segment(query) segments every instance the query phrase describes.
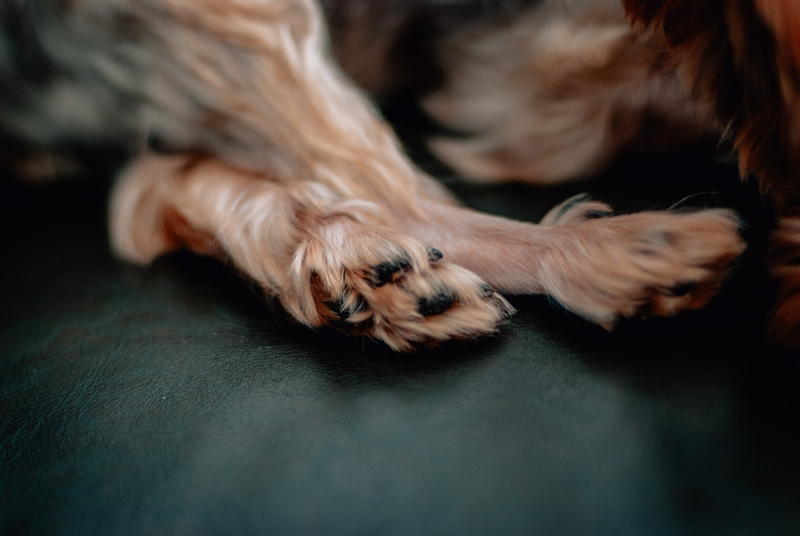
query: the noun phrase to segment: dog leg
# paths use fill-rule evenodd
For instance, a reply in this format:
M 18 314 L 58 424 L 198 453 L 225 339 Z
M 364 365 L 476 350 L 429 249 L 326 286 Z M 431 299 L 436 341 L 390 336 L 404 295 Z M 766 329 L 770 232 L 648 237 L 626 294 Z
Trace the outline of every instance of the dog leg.
M 187 158 L 143 157 L 122 176 L 113 195 L 110 214 L 112 243 L 122 257 L 143 264 L 163 252 L 180 247 L 225 258 L 277 298 L 295 318 L 311 326 L 334 325 L 352 333 L 362 333 L 382 339 L 395 350 L 408 350 L 412 344 L 472 337 L 493 331 L 512 308 L 473 273 L 438 259 L 440 253 L 401 231 L 397 214 L 420 216 L 417 201 L 422 198 L 449 203 L 450 197 L 442 187 L 420 173 L 403 154 L 391 130 L 361 93 L 340 73 L 327 55 L 323 22 L 315 3 L 299 0 L 239 1 L 220 11 L 212 0 L 171 0 L 165 3 L 170 17 L 148 23 L 153 37 L 141 45 L 156 48 L 146 84 L 150 130 L 174 150 L 198 149 L 215 157 L 204 162 Z M 181 87 L 181 102 L 174 102 L 175 93 L 157 89 Z
M 241 271 L 260 285 L 267 294 L 276 296 L 292 316 L 308 326 L 330 325 L 353 334 L 362 334 L 381 339 L 397 351 L 409 350 L 414 343 L 434 343 L 453 338 L 470 338 L 491 332 L 514 309 L 476 275 L 459 266 L 441 261 L 441 253 L 415 238 L 396 231 L 390 214 L 374 203 L 344 198 L 319 183 L 299 181 L 287 184 L 215 161 L 149 155 L 139 158 L 118 181 L 111 199 L 111 235 L 113 248 L 122 258 L 142 264 L 169 250 L 183 248 L 229 260 Z
M 178 33 L 197 45 L 164 65 L 156 74 L 184 88 L 190 101 L 204 103 L 204 114 L 176 116 L 166 104 L 153 127 L 168 140 L 181 140 L 180 133 L 192 132 L 203 149 L 220 159 L 204 160 L 145 156 L 122 177 L 112 198 L 112 241 L 121 256 L 140 263 L 177 246 L 226 258 L 281 301 L 291 314 L 308 325 L 337 325 L 351 332 L 379 337 L 395 349 L 406 350 L 414 343 L 468 337 L 490 332 L 511 309 L 480 277 L 510 293 L 548 293 L 572 310 L 609 328 L 617 317 L 638 314 L 669 314 L 704 304 L 719 284 L 730 260 L 743 250 L 732 214 L 720 210 L 690 214 L 648 213 L 585 221 L 598 206 L 575 203 L 561 208 L 541 226 L 513 222 L 456 207 L 439 185 L 416 170 L 402 153 L 390 129 L 352 85 L 338 73 L 324 51 L 318 11 L 308 2 L 239 3 L 223 12 L 172 0 Z M 438 250 L 456 264 L 440 261 Z M 273 18 L 261 8 L 275 7 Z
M 537 225 L 516 222 L 448 205 L 427 206 L 430 221 L 405 224 L 417 236 L 441 249 L 446 258 L 475 272 L 500 292 L 515 294 L 548 294 L 572 311 L 609 329 L 622 317 L 658 315 L 667 316 L 704 306 L 716 293 L 729 270 L 731 262 L 746 248 L 738 233 L 738 221 L 732 211 L 719 209 L 690 212 L 647 212 L 609 217 L 610 207 L 577 196 L 555 208 Z
M 513 309 L 493 289 L 512 294 L 549 294 L 573 312 L 610 329 L 620 317 L 668 315 L 704 306 L 720 287 L 733 259 L 744 250 L 734 214 L 724 209 L 685 213 L 649 212 L 607 218 L 609 206 L 576 197 L 553 209 L 539 225 L 512 221 L 429 199 L 419 200 L 418 211 L 399 212 L 370 202 L 343 198 L 321 184 L 298 181 L 286 184 L 212 160 L 198 161 L 182 157 L 144 156 L 121 177 L 111 197 L 111 243 L 122 258 L 145 264 L 161 253 L 182 247 L 228 260 L 280 302 L 298 320 L 310 326 L 332 325 L 347 332 L 377 337 L 397 350 L 409 350 L 414 343 L 438 342 L 452 338 L 469 338 L 491 332 Z

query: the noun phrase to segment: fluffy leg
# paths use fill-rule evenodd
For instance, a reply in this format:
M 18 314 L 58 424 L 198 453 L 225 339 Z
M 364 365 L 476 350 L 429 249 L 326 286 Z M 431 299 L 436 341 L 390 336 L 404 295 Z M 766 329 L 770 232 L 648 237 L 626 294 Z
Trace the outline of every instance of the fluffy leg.
M 704 304 L 719 284 L 730 260 L 743 249 L 732 214 L 721 210 L 689 214 L 650 213 L 583 221 L 602 207 L 572 202 L 537 226 L 484 215 L 457 207 L 434 181 L 418 172 L 402 153 L 392 133 L 360 93 L 339 74 L 324 51 L 321 21 L 313 4 L 299 1 L 252 3 L 244 0 L 223 11 L 175 0 L 168 3 L 179 26 L 175 31 L 197 45 L 171 60 L 171 68 L 158 71 L 162 77 L 179 76 L 190 102 L 203 102 L 213 112 L 213 129 L 191 114 L 170 118 L 167 106 L 158 130 L 173 142 L 189 131 L 219 161 L 145 156 L 120 180 L 112 201 L 112 239 L 117 250 L 125 258 L 144 263 L 161 252 L 180 246 L 228 258 L 243 272 L 279 298 L 291 315 L 312 326 L 329 324 L 379 337 L 396 349 L 406 350 L 414 343 L 473 336 L 488 332 L 512 309 L 478 277 L 510 293 L 548 293 L 579 314 L 609 327 L 620 315 L 669 314 Z M 456 265 L 438 261 L 440 250 Z M 231 168 L 223 159 L 245 167 Z
M 738 220 L 731 211 L 718 209 L 692 212 L 647 212 L 609 217 L 610 207 L 578 196 L 553 209 L 539 225 L 516 222 L 456 207 L 438 205 L 426 207 L 431 220 L 414 228 L 415 235 L 439 248 L 447 258 L 473 271 L 501 292 L 517 294 L 548 294 L 572 311 L 609 329 L 622 317 L 657 315 L 667 316 L 704 306 L 716 293 L 729 270 L 731 262 L 746 248 L 738 233 Z
M 491 332 L 513 309 L 493 289 L 515 294 L 549 294 L 574 312 L 610 329 L 619 317 L 674 314 L 703 306 L 716 292 L 734 258 L 744 249 L 733 214 L 724 210 L 675 213 L 648 212 L 608 218 L 609 206 L 576 197 L 553 209 L 539 225 L 521 223 L 430 200 L 421 201 L 422 216 L 408 211 L 404 217 L 373 203 L 343 198 L 318 183 L 297 182 L 286 184 L 215 161 L 149 156 L 141 158 L 121 178 L 112 194 L 112 246 L 123 258 L 144 264 L 161 253 L 181 247 L 227 259 L 271 295 L 275 295 L 295 318 L 310 326 L 332 325 L 347 332 L 377 337 L 396 350 L 408 350 L 416 343 L 438 342 L 452 338 L 469 338 Z
M 417 239 L 394 230 L 391 218 L 380 206 L 365 201 L 343 198 L 321 184 L 298 181 L 286 184 L 215 161 L 196 161 L 180 157 L 144 156 L 131 166 L 116 184 L 111 203 L 111 234 L 113 247 L 122 258 L 144 264 L 163 252 L 182 247 L 230 260 L 241 271 L 260 285 L 268 295 L 277 296 L 290 315 L 308 326 L 330 325 L 351 333 L 368 335 L 382 340 L 395 350 L 410 350 L 414 343 L 433 343 L 455 338 L 470 338 L 491 332 L 514 309 L 477 276 L 460 266 L 441 261 L 441 253 Z

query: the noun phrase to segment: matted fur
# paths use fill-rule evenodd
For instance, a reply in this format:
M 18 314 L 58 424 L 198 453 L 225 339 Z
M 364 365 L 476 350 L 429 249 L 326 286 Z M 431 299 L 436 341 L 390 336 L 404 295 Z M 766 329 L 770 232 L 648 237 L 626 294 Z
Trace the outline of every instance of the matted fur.
M 722 209 L 686 213 L 650 212 L 609 218 L 610 208 L 586 199 L 572 199 L 556 209 L 539 225 L 516 222 L 460 208 L 442 187 L 411 165 L 387 124 L 330 59 L 320 7 L 307 0 L 73 0 L 57 15 L 30 14 L 42 57 L 56 67 L 48 80 L 25 79 L 24 105 L 2 104 L 0 121 L 8 131 L 43 146 L 71 136 L 90 141 L 112 136 L 125 142 L 143 135 L 173 152 L 172 156 L 143 151 L 120 176 L 112 194 L 110 216 L 112 246 L 122 258 L 142 264 L 171 249 L 182 248 L 223 258 L 278 299 L 293 317 L 310 326 L 328 325 L 382 339 L 394 349 L 493 332 L 500 321 L 513 310 L 497 292 L 549 294 L 573 311 L 610 328 L 618 318 L 646 314 L 667 315 L 702 306 L 718 289 L 732 260 L 744 249 L 733 213 Z

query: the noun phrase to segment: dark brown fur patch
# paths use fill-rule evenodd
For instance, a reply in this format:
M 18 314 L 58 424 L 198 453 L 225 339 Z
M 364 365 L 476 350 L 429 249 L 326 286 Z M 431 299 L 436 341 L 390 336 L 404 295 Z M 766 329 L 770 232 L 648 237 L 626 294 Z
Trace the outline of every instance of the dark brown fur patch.
M 760 5 L 769 5 L 768 13 L 780 12 L 774 18 L 781 21 L 780 27 L 766 23 L 753 0 L 623 0 L 625 8 L 633 20 L 662 29 L 678 60 L 688 64 L 699 98 L 710 98 L 715 102 L 718 115 L 727 125 L 740 156 L 741 171 L 743 175 L 755 174 L 764 190 L 774 196 L 785 213 L 796 213 L 800 208 L 800 186 L 796 177 L 796 170 L 800 169 L 800 139 L 792 133 L 797 129 L 800 91 L 796 73 L 798 64 L 781 61 L 782 50 L 800 53 L 798 34 L 783 29 L 800 24 L 800 13 L 792 0 L 757 0 Z

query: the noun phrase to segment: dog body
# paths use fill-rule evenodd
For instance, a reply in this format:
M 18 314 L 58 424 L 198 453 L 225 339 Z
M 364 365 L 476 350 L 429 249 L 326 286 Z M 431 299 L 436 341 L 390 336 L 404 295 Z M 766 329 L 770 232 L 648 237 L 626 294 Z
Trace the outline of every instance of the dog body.
M 225 259 L 279 300 L 293 317 L 310 326 L 328 325 L 382 339 L 394 349 L 488 333 L 513 309 L 498 293 L 547 293 L 576 313 L 610 328 L 618 318 L 641 314 L 669 315 L 704 305 L 720 286 L 729 264 L 743 249 L 734 215 L 722 209 L 688 213 L 652 212 L 610 217 L 611 207 L 580 197 L 552 210 L 539 225 L 511 221 L 461 208 L 440 185 L 414 167 L 401 150 L 391 129 L 331 58 L 322 8 L 309 0 L 77 0 L 57 2 L 11 0 L 3 5 L 0 65 L 0 122 L 7 138 L 42 147 L 73 143 L 116 143 L 133 147 L 137 155 L 115 184 L 110 205 L 111 244 L 122 258 L 142 264 L 179 247 Z M 522 94 L 513 90 L 487 107 L 481 94 L 455 90 L 484 59 L 474 35 L 484 23 L 470 14 L 472 2 L 461 5 L 474 30 L 438 29 L 433 44 L 441 57 L 471 50 L 449 85 L 429 98 L 428 109 L 453 124 L 465 105 L 490 123 L 482 152 L 466 165 L 479 176 L 488 157 L 497 172 L 497 148 L 513 138 L 534 147 L 543 139 L 563 138 L 548 148 L 507 159 L 512 175 L 488 174 L 489 179 L 522 177 L 521 169 L 534 169 L 532 181 L 552 182 L 592 172 L 632 141 L 644 122 L 616 137 L 622 101 L 627 115 L 648 110 L 670 125 L 691 125 L 689 137 L 719 128 L 706 109 L 690 102 L 675 112 L 664 113 L 659 98 L 686 94 L 674 67 L 662 68 L 654 38 L 625 26 L 621 10 L 607 2 L 552 1 L 531 5 L 523 32 L 551 35 L 532 44 L 534 101 L 524 108 L 558 110 L 559 90 L 573 97 L 559 118 L 549 112 L 505 132 L 509 111 L 495 109 Z M 558 85 L 584 71 L 608 79 L 602 96 Z M 353 58 L 353 30 L 337 37 L 339 61 L 358 75 Z M 421 1 L 396 10 L 399 27 L 434 8 Z M 464 148 L 439 141 L 439 152 L 459 161 Z M 629 49 L 639 51 L 619 74 L 612 64 Z M 377 92 L 401 82 L 377 75 L 370 83 Z M 548 43 L 561 38 L 562 62 L 554 64 Z M 559 165 L 571 148 L 581 153 L 577 166 Z M 374 49 L 380 63 L 395 49 L 388 45 Z M 639 104 L 620 98 L 635 85 Z M 327 3 L 332 19 L 348 4 Z M 486 121 L 458 126 L 486 132 Z M 598 55 L 586 38 L 609 45 Z M 506 71 L 517 73 L 518 57 Z M 601 144 L 593 142 L 591 132 L 601 134 Z

